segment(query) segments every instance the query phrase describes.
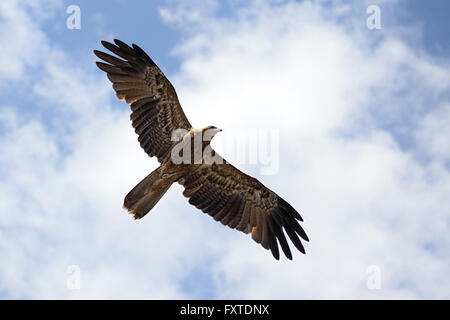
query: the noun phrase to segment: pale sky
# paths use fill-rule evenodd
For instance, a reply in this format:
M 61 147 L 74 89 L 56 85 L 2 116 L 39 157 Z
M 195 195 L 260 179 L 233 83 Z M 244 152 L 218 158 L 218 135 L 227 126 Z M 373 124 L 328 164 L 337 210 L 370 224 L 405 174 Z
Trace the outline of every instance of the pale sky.
M 156 1 L 151 4 L 135 1 L 0 1 L 0 298 L 7 299 L 99 299 L 339 299 L 423 299 L 450 298 L 450 45 L 447 1 L 224 1 Z M 124 195 L 157 166 L 156 159 L 150 159 L 140 147 L 129 120 L 129 106 L 116 98 L 106 75 L 95 66 L 94 49 L 102 49 L 100 41 L 116 39 L 141 46 L 163 70 L 176 89 L 185 113 L 195 127 L 214 125 L 223 129 L 213 143 L 226 159 L 238 156 L 223 142 L 237 140 L 243 132 L 277 132 L 279 145 L 277 170 L 268 173 L 263 171 L 264 163 L 235 163 L 238 168 L 252 175 L 283 197 L 301 213 L 310 242 L 305 244 L 306 256 L 294 251 L 294 260 L 275 259 L 248 236 L 224 226 L 189 204 L 180 185 L 174 185 L 149 214 L 137 222 L 122 209 Z M 78 5 L 81 14 L 80 29 L 67 29 L 69 5 Z M 380 29 L 367 28 L 368 5 L 380 7 Z

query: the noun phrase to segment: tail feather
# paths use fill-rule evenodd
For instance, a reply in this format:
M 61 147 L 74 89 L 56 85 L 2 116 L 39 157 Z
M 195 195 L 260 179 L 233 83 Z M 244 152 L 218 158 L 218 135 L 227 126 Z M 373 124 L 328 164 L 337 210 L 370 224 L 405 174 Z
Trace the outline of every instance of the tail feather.
M 134 219 L 139 219 L 146 215 L 156 204 L 172 185 L 173 181 L 166 179 L 160 178 L 161 166 L 159 168 L 153 171 L 132 189 L 125 197 L 123 206 L 128 212 L 134 216 Z

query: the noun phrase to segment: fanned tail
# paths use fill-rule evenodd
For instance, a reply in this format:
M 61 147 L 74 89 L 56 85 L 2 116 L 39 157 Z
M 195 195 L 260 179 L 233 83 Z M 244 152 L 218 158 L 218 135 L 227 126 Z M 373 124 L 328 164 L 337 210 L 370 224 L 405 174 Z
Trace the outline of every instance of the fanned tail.
M 123 206 L 128 212 L 134 216 L 134 219 L 139 219 L 146 215 L 156 204 L 172 185 L 173 181 L 166 179 L 160 177 L 161 166 L 152 172 L 133 188 L 125 197 Z

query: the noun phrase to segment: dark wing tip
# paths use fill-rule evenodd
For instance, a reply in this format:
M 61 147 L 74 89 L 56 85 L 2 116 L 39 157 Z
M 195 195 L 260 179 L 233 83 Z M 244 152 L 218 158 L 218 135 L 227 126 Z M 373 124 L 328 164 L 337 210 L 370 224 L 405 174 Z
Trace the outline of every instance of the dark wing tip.
M 107 45 L 111 45 L 113 44 L 109 42 L 104 40 L 101 40 L 101 44 L 106 47 Z
M 93 50 L 93 53 L 99 58 L 103 60 L 102 58 L 102 54 L 103 55 L 105 54 L 101 51 L 97 50 Z
M 114 43 L 120 47 L 126 47 L 130 48 L 126 43 L 118 39 L 113 39 Z
M 278 246 L 275 242 L 274 246 L 273 248 L 271 244 L 270 249 L 273 256 L 276 260 L 279 260 L 280 258 L 278 247 Z
M 106 72 L 110 72 L 110 71 L 113 66 L 109 65 L 99 61 L 94 62 L 96 63 L 97 67 L 101 69 L 102 71 Z
M 294 220 L 292 224 L 297 233 L 298 234 L 299 234 L 302 239 L 308 242 L 309 242 L 309 239 L 304 230 L 297 221 Z
M 110 42 L 103 40 L 102 39 L 101 43 L 103 46 L 105 48 L 109 50 L 114 52 L 114 48 L 116 50 L 120 48 L 118 47 L 114 44 Z
M 301 237 L 307 242 L 309 242 L 310 241 L 308 236 L 307 235 L 305 231 L 304 233 L 304 237 Z
M 146 52 L 137 45 L 133 43 L 132 46 L 134 50 L 137 54 L 140 57 L 152 65 L 156 65 L 152 59 L 146 54 Z
M 282 250 L 287 258 L 292 261 L 292 254 L 289 247 L 282 229 L 283 224 L 279 217 L 278 217 L 276 212 L 273 212 L 267 216 L 267 223 L 269 228 L 275 239 L 275 241 L 278 240 Z
M 289 214 L 290 214 L 298 220 L 302 222 L 303 222 L 303 219 L 299 213 L 286 201 L 280 197 L 278 195 L 278 205 L 282 208 L 289 212 Z
M 135 57 L 136 53 L 134 49 L 129 46 L 129 45 L 122 41 L 117 39 L 114 39 L 114 42 L 117 46 L 119 48 L 124 52 L 130 55 L 134 55 Z
M 282 247 L 282 249 L 287 246 L 286 239 L 283 232 L 286 232 L 294 246 L 302 253 L 305 254 L 306 253 L 303 245 L 300 240 L 300 238 L 309 243 L 309 239 L 304 230 L 300 225 L 298 220 L 303 221 L 298 218 L 301 218 L 297 211 L 284 200 L 278 196 L 278 209 L 275 210 L 270 214 L 273 226 L 271 226 Z M 285 248 L 285 254 L 289 259 L 289 248 Z M 278 229 L 282 227 L 282 230 Z

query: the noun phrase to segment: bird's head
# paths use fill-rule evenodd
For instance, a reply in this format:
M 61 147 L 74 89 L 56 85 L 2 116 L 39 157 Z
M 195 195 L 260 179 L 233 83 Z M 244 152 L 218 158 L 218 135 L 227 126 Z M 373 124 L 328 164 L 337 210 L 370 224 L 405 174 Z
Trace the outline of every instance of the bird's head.
M 204 140 L 208 140 L 210 141 L 217 133 L 222 131 L 222 129 L 220 129 L 214 126 L 209 126 L 202 128 L 203 141 Z

